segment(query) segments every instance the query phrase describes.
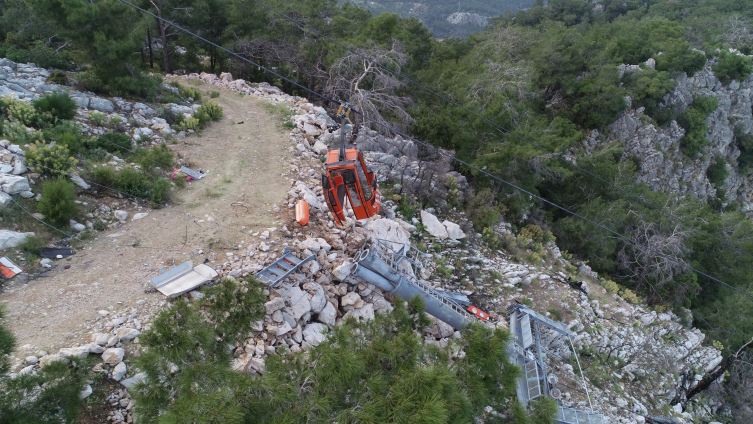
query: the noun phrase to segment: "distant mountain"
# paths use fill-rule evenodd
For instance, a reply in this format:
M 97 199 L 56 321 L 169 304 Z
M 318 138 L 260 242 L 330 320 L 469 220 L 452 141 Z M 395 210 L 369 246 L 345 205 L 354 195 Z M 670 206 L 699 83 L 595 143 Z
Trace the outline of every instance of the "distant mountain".
M 490 19 L 501 15 L 508 11 L 515 13 L 521 9 L 526 9 L 534 5 L 535 0 L 465 0 L 461 1 L 453 0 L 424 0 L 420 2 L 408 2 L 392 0 L 348 0 L 353 4 L 371 11 L 375 15 L 387 12 L 396 13 L 403 18 L 416 17 L 433 33 L 435 38 L 445 38 L 454 37 L 465 38 L 471 34 L 479 32 L 487 25 Z

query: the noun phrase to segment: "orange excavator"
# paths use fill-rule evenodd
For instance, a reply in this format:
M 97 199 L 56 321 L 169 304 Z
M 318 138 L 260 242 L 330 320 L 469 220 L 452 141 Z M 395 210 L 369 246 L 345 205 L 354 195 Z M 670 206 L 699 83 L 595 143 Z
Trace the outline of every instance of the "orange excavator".
M 322 175 L 322 184 L 324 196 L 328 207 L 337 225 L 343 225 L 346 219 L 344 211 L 346 195 L 357 220 L 364 219 L 379 214 L 381 207 L 381 198 L 375 174 L 368 171 L 361 153 L 355 146 L 346 148 L 345 137 L 345 119 L 349 117 L 350 107 L 341 105 L 337 114 L 340 119 L 341 144 L 338 149 L 330 149 L 327 154 L 325 166 L 326 175 Z

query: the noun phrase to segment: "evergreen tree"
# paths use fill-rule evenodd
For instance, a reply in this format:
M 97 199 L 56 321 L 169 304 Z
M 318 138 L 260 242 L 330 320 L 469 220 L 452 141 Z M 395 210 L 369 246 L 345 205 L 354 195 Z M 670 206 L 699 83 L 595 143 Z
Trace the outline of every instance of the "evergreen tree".
M 85 375 L 74 364 L 70 365 L 62 361 L 55 362 L 44 367 L 35 374 L 18 375 L 11 377 L 9 373 L 10 367 L 9 357 L 15 347 L 15 339 L 10 330 L 5 326 L 3 309 L 0 307 L 0 424 L 19 424 L 76 423 L 83 400 L 78 396 L 84 387 Z

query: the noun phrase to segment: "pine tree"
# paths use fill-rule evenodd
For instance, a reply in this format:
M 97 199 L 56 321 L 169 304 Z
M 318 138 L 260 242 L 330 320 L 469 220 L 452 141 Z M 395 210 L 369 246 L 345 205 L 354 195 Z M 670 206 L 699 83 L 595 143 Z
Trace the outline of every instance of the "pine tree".
M 0 307 L 0 424 L 23 423 L 27 424 L 46 423 L 75 423 L 84 401 L 78 397 L 84 387 L 85 375 L 75 364 L 67 364 L 61 361 L 55 362 L 44 367 L 35 374 L 18 375 L 11 377 L 9 373 L 10 367 L 9 356 L 15 347 L 15 339 L 12 333 L 4 324 L 4 311 Z

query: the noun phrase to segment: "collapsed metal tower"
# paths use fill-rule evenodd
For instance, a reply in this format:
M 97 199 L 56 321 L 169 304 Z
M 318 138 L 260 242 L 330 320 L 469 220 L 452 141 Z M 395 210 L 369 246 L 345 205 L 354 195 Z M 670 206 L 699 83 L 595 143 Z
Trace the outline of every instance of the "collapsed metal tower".
M 466 297 L 461 294 L 435 289 L 420 281 L 419 277 L 423 270 L 420 259 L 424 254 L 409 244 L 399 243 L 378 239 L 372 244 L 370 249 L 364 248 L 356 258 L 356 266 L 351 273 L 357 277 L 405 300 L 409 300 L 418 294 L 424 301 L 426 306 L 426 312 L 460 331 L 469 324 L 479 322 L 491 326 L 497 323 L 480 319 L 467 309 L 470 305 Z M 557 378 L 545 362 L 541 347 L 541 330 L 543 326 L 568 339 L 571 345 L 574 336 L 564 324 L 550 319 L 516 302 L 508 308 L 510 323 L 510 330 L 514 338 L 508 349 L 511 360 L 523 370 L 523 376 L 518 380 L 517 395 L 520 402 L 527 406 L 529 402 L 543 396 L 548 396 L 559 400 L 560 393 L 556 386 Z M 603 424 L 605 418 L 600 414 L 558 406 L 556 420 L 559 424 Z

